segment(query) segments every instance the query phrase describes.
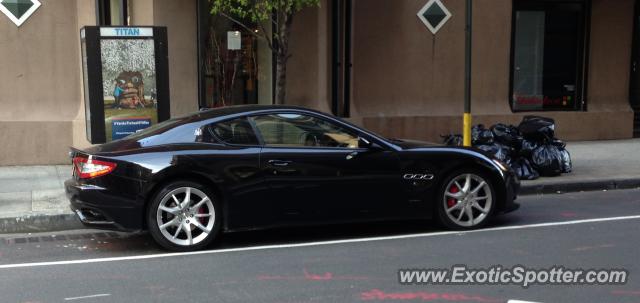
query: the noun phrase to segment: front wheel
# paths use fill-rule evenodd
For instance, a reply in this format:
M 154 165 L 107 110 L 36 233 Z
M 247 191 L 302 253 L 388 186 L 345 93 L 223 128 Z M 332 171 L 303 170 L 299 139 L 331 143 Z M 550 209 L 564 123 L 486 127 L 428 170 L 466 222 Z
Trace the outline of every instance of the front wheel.
M 439 219 L 442 224 L 449 228 L 459 230 L 478 228 L 486 224 L 493 213 L 496 205 L 494 190 L 491 181 L 482 174 L 477 172 L 469 171 L 461 171 L 451 175 L 445 182 L 443 187 L 440 189 L 437 210 Z
M 156 242 L 166 249 L 177 251 L 191 251 L 204 248 L 213 241 L 220 229 L 221 224 L 220 203 L 208 189 L 202 185 L 194 182 L 182 181 L 168 184 L 155 195 L 147 213 L 147 222 L 150 233 Z

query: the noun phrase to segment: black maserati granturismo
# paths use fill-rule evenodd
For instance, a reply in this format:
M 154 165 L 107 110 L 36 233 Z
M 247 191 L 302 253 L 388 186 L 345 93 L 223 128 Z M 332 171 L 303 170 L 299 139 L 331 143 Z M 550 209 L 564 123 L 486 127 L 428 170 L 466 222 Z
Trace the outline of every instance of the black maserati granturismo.
M 451 147 L 409 140 L 387 139 L 337 118 L 314 110 L 289 106 L 255 106 L 228 107 L 203 111 L 163 122 L 119 140 L 82 150 L 72 149 L 73 177 L 64 184 L 73 210 L 84 224 L 90 227 L 126 231 L 148 230 L 154 240 L 167 249 L 181 251 L 201 249 L 213 241 L 220 232 L 283 226 L 362 221 L 435 218 L 447 228 L 461 230 L 478 228 L 484 225 L 495 215 L 516 210 L 518 206 L 515 201 L 520 181 L 508 166 L 484 152 L 471 148 Z

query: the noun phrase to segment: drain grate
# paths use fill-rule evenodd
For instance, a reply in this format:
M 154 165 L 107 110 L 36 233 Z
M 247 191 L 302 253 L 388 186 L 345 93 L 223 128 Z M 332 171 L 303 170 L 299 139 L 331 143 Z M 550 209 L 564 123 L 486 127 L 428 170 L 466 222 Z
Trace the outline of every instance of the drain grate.
M 25 244 L 45 242 L 64 241 L 70 240 L 71 241 L 81 240 L 100 239 L 115 238 L 119 238 L 122 236 L 115 232 L 98 232 L 94 233 L 75 234 L 61 235 L 55 235 L 35 237 L 4 238 L 3 237 L 2 242 L 7 245 L 18 244 Z

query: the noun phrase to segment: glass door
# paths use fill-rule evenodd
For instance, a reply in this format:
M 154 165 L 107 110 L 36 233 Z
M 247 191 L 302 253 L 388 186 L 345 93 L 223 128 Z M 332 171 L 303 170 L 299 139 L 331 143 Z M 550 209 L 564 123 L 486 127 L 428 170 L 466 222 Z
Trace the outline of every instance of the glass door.
M 259 26 L 249 20 L 233 20 L 223 15 L 212 15 L 209 0 L 199 0 L 198 19 L 199 37 L 198 41 L 200 98 L 199 102 L 200 108 L 211 108 L 235 105 L 250 104 L 272 104 L 272 56 L 271 51 L 266 42 L 256 34 L 263 29 L 270 30 L 268 26 Z
M 515 0 L 514 5 L 514 14 L 512 48 L 511 106 L 514 111 L 573 110 L 583 110 L 583 70 L 585 31 L 585 9 L 583 1 L 564 2 L 521 0 Z

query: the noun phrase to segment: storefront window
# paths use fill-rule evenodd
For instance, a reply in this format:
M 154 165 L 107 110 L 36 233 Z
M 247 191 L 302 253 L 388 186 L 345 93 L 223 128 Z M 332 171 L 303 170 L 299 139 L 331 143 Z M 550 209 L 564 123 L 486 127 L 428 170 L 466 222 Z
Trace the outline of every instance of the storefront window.
M 199 14 L 200 82 L 200 108 L 210 108 L 246 104 L 272 104 L 273 97 L 272 78 L 272 53 L 266 42 L 256 36 L 263 29 L 270 30 L 270 26 L 260 26 L 248 20 L 239 20 L 233 21 L 224 15 L 211 15 L 208 1 L 202 1 Z
M 96 0 L 97 8 L 97 17 L 98 25 L 105 26 L 124 26 L 129 25 L 129 5 L 127 0 Z
M 570 110 L 584 110 L 583 97 L 584 79 L 583 74 L 585 29 L 585 4 L 581 1 L 552 1 L 514 0 L 514 8 L 512 78 L 512 92 L 511 103 L 513 111 Z

